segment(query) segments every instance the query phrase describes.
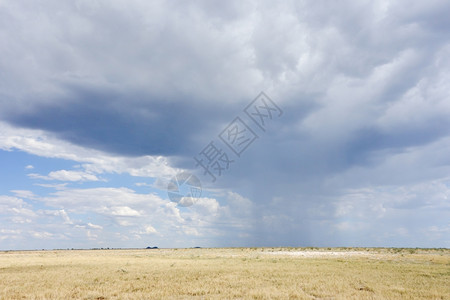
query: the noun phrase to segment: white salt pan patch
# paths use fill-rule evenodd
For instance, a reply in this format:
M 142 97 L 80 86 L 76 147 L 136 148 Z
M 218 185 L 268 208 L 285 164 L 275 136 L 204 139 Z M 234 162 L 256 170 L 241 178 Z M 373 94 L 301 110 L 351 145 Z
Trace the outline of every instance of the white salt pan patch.
M 358 256 L 370 256 L 375 254 L 361 251 L 347 251 L 349 252 L 343 251 L 276 251 L 274 252 L 262 252 L 263 254 L 276 255 L 296 256 L 307 257 L 337 257 Z

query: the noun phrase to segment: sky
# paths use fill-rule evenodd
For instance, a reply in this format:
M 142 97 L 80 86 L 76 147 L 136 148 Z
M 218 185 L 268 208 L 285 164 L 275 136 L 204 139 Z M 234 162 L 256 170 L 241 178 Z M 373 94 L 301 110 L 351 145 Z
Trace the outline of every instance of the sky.
M 413 1 L 233 1 L 56 0 L 36 1 L 0 0 L 0 249 L 43 249 L 141 247 L 249 247 L 300 246 L 421 247 L 450 247 L 450 4 L 447 0 Z

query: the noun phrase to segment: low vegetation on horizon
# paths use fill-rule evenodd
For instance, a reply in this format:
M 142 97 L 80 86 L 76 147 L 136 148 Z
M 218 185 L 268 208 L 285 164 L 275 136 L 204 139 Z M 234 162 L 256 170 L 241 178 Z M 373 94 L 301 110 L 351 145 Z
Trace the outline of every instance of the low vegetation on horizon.
M 16 251 L 0 251 L 0 299 L 450 299 L 450 249 L 367 248 L 193 248 L 189 249 L 147 249 Z

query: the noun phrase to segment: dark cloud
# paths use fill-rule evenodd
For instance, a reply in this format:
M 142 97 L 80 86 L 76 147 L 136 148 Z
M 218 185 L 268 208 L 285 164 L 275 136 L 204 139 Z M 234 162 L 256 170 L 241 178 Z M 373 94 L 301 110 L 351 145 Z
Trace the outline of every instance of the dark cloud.
M 99 149 L 108 152 L 130 156 L 151 155 L 162 155 L 169 156 L 190 154 L 195 148 L 196 136 L 201 132 L 206 132 L 217 127 L 221 120 L 225 121 L 224 116 L 230 108 L 221 103 L 213 105 L 209 102 L 199 103 L 198 99 L 185 97 L 181 99 L 156 99 L 149 95 L 134 93 L 126 94 L 112 90 L 96 90 L 81 88 L 70 88 L 70 99 L 58 99 L 49 103 L 37 104 L 28 111 L 12 110 L 2 117 L 15 125 L 23 127 L 43 129 L 54 133 L 60 138 L 86 147 Z

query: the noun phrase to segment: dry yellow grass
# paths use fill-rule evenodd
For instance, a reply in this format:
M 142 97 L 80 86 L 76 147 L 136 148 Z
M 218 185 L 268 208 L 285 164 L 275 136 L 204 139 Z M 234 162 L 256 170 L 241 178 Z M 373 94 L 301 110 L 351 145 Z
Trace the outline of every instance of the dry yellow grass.
M 85 250 L 0 252 L 0 299 L 450 299 L 450 251 L 445 249 L 437 250 L 349 249 L 299 249 L 259 248 L 237 249 L 169 249 L 147 250 Z

